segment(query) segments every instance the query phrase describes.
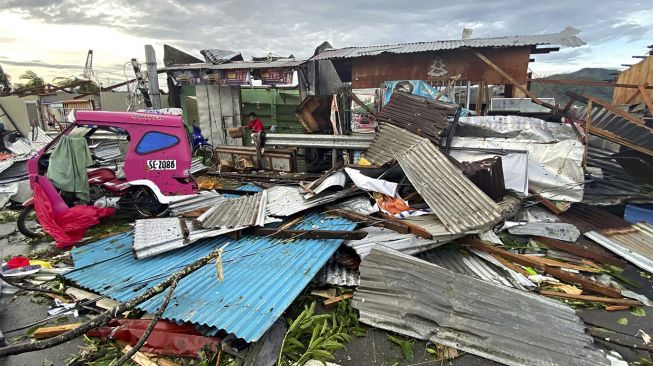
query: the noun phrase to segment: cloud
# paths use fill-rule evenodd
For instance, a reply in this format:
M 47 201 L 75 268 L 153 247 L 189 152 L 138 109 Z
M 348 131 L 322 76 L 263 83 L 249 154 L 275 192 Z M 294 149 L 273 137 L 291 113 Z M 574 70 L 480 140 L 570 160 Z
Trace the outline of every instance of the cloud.
M 613 42 L 623 42 L 635 47 L 645 47 L 644 40 L 653 38 L 653 15 L 646 4 L 619 0 L 612 1 L 609 6 L 598 6 L 595 0 L 559 1 L 540 2 L 532 7 L 519 0 L 498 0 L 487 2 L 468 0 L 439 4 L 429 1 L 403 1 L 381 0 L 374 2 L 336 0 L 308 2 L 304 0 L 291 0 L 280 2 L 245 0 L 212 1 L 208 0 L 143 0 L 136 2 L 125 0 L 0 0 L 0 9 L 8 9 L 25 18 L 46 24 L 103 27 L 136 37 L 169 44 L 196 53 L 203 48 L 224 48 L 242 52 L 247 56 L 259 56 L 272 52 L 278 55 L 310 56 L 317 45 L 326 40 L 336 47 L 448 39 L 460 39 L 463 26 L 473 28 L 475 37 L 547 33 L 558 32 L 570 25 L 582 30 L 580 37 L 590 44 L 583 48 L 537 56 L 538 63 L 563 65 L 602 58 L 594 50 L 598 45 Z
M 2 64 L 25 67 L 48 68 L 72 69 L 76 69 L 78 70 L 83 68 L 78 65 L 67 64 L 53 63 L 49 63 L 38 60 L 27 61 L 23 61 L 3 60 Z

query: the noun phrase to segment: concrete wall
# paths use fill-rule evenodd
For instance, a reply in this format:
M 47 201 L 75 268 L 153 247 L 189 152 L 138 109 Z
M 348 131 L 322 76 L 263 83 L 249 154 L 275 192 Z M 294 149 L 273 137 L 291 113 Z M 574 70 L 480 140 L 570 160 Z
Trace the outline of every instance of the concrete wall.
M 8 96 L 4 97 L 0 97 L 0 104 L 8 115 L 14 122 L 17 126 L 20 132 L 27 136 L 30 130 L 30 123 L 27 110 L 25 103 L 27 101 L 38 101 L 39 97 L 37 96 L 20 97 L 16 96 Z M 16 130 L 7 117 L 5 116 L 0 117 L 0 123 L 3 123 L 6 129 L 11 131 Z M 0 110 L 0 115 L 3 114 Z

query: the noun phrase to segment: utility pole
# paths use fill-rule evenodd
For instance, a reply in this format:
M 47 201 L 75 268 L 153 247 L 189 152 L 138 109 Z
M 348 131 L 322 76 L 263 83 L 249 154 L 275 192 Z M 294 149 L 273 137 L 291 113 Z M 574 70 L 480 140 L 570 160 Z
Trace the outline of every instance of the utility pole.
M 93 50 L 89 50 L 87 54 L 87 57 L 84 70 L 83 75 L 86 80 L 90 80 L 94 77 L 93 66 L 92 68 L 93 56 Z
M 136 87 L 141 93 L 143 97 L 144 102 L 147 108 L 152 108 L 153 105 L 150 96 L 149 92 L 142 73 L 140 69 L 140 65 L 136 58 L 132 58 L 131 63 L 134 70 L 137 81 L 137 85 Z
M 154 109 L 161 109 L 161 103 L 158 79 L 157 65 L 156 60 L 155 52 L 153 46 L 149 45 L 145 45 L 145 50 L 147 73 L 148 80 L 149 84 L 149 88 L 151 95 L 151 99 L 152 105 Z

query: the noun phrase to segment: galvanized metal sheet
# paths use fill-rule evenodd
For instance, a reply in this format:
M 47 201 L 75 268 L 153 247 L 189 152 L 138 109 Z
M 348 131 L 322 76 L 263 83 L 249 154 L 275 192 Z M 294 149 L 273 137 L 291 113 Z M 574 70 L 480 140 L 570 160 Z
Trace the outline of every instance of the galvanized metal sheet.
M 194 226 L 192 220 L 170 217 L 172 218 L 161 218 L 136 220 L 134 228 L 134 237 L 132 250 L 136 259 L 143 259 L 188 246 L 202 239 L 219 236 L 231 232 L 244 229 L 245 227 L 222 228 L 218 230 L 205 229 Z
M 195 174 L 206 170 L 210 167 L 204 165 L 201 158 L 196 158 L 192 160 L 190 170 L 189 170 L 191 174 Z
M 174 321 L 190 322 L 203 327 L 208 335 L 215 335 L 221 328 L 249 342 L 257 341 L 294 300 L 341 244 L 342 240 L 299 239 L 290 243 L 286 240 L 252 236 L 247 236 L 237 240 L 221 237 L 203 240 L 191 246 L 142 260 L 136 260 L 131 253 L 132 234 L 126 233 L 73 249 L 72 254 L 76 269 L 64 276 L 83 287 L 122 302 L 132 299 L 187 265 L 208 254 L 215 249 L 228 243 L 222 256 L 224 279 L 221 283 L 217 281 L 215 263 L 210 263 L 180 281 L 175 291 L 170 305 L 164 313 L 163 318 Z M 307 217 L 292 229 L 352 230 L 357 225 L 345 219 L 315 214 Z M 165 292 L 137 306 L 142 310 L 152 313 L 162 304 Z
M 303 190 L 297 187 L 275 186 L 265 190 L 267 191 L 267 202 L 266 209 L 267 215 L 271 216 L 284 217 L 332 202 L 346 197 L 353 192 L 349 189 L 342 190 L 334 193 L 321 194 L 306 200 L 303 196 Z
M 508 228 L 509 233 L 514 235 L 535 236 L 541 236 L 555 239 L 570 242 L 576 242 L 576 241 L 580 235 L 580 231 L 572 224 L 567 223 L 539 222 L 527 223 L 523 225 L 513 222 L 512 223 L 506 222 L 506 225 L 511 224 L 515 225 Z
M 407 254 L 413 254 L 432 249 L 454 240 L 450 234 L 443 237 L 436 237 L 429 239 L 420 238 L 412 234 L 401 234 L 386 228 L 370 227 L 366 227 L 359 230 L 367 232 L 367 236 L 363 239 L 346 241 L 344 244 L 354 249 L 360 258 L 364 259 L 370 252 L 375 245 L 383 245 Z
M 428 138 L 435 143 L 439 143 L 440 135 L 451 124 L 448 120 L 448 113 L 454 114 L 455 110 L 444 110 L 440 104 L 431 99 L 399 91 L 394 91 L 392 95 L 390 102 L 384 106 L 380 112 L 376 115 L 377 122 L 386 122 L 421 135 Z
M 483 47 L 516 47 L 542 45 L 549 44 L 573 47 L 577 47 L 587 44 L 575 35 L 580 32 L 576 29 L 569 27 L 559 33 L 538 35 L 520 35 L 499 37 L 481 38 L 424 42 L 406 43 L 387 45 L 360 47 L 352 47 L 337 49 L 327 49 L 312 57 L 310 60 L 322 60 L 327 59 L 350 58 L 378 55 L 384 53 L 402 54 L 429 51 L 448 50 L 466 47 L 480 48 Z
M 439 343 L 495 361 L 514 366 L 531 365 L 542 366 L 565 365 L 593 366 L 610 364 L 604 354 L 594 347 L 592 337 L 585 333 L 585 327 L 572 308 L 561 302 L 523 291 L 496 285 L 452 271 L 391 249 L 379 246 L 372 251 L 360 265 L 361 277 L 359 289 L 354 295 L 353 306 L 360 311 L 360 320 L 364 323 L 417 338 Z
M 253 226 L 263 226 L 265 222 L 265 208 L 267 201 L 267 192 L 263 191 L 252 195 L 247 195 L 234 199 L 228 199 L 217 202 L 214 206 L 197 218 L 197 222 L 204 228 L 238 228 Z
M 584 235 L 607 249 L 629 261 L 640 268 L 653 274 L 653 226 L 647 223 L 641 222 L 631 226 L 634 231 L 619 231 L 618 228 L 616 232 L 608 234 L 591 231 Z
M 197 209 L 210 207 L 227 198 L 222 195 L 214 191 L 200 191 L 197 195 L 191 196 L 181 200 L 176 201 L 170 204 L 169 207 L 171 214 L 176 216 L 186 212 L 192 211 Z
M 235 61 L 219 64 L 205 63 L 201 63 L 182 65 L 175 65 L 159 69 L 159 71 L 193 70 L 197 70 L 201 69 L 208 70 L 222 70 L 245 69 L 285 68 L 296 68 L 305 62 L 307 60 L 299 59 L 279 59 L 271 61 Z
M 364 154 L 365 159 L 376 165 L 384 165 L 394 160 L 396 154 L 402 154 L 412 146 L 427 139 L 418 136 L 404 129 L 400 128 L 388 123 L 379 123 L 378 128 L 378 132 L 371 144 Z
M 403 154 L 397 155 L 397 159 L 409 180 L 425 201 L 450 232 L 455 234 L 486 226 L 496 222 L 500 217 L 499 206 L 468 179 L 428 140 L 423 140 L 410 148 Z
M 331 258 L 316 275 L 313 281 L 320 286 L 326 285 L 339 286 L 358 286 L 360 274 L 357 270 L 348 268 L 344 265 Z
M 275 134 L 271 133 L 266 135 L 266 145 L 273 146 L 308 147 L 346 149 L 363 150 L 369 147 L 374 137 L 372 134 L 338 135 L 314 134 Z

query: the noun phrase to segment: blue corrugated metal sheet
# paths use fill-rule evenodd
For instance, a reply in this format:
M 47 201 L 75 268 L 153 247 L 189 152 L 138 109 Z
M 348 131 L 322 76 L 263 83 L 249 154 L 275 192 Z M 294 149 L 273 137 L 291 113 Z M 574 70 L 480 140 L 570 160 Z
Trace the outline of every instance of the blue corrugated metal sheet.
M 222 245 L 229 243 L 223 254 L 224 282 L 217 281 L 215 264 L 209 264 L 180 281 L 174 293 L 173 298 L 163 317 L 175 321 L 191 322 L 203 327 L 213 327 L 209 334 L 215 334 L 222 329 L 248 341 L 257 341 L 299 294 L 337 249 L 343 240 L 314 240 L 306 239 L 291 241 L 253 236 L 247 236 L 235 241 L 224 237 L 206 240 L 189 247 L 141 260 L 135 260 L 131 252 L 132 234 L 122 234 L 74 249 L 72 254 L 76 269 L 65 276 L 79 285 L 122 302 L 131 299 L 157 284 L 170 275 Z M 322 214 L 311 214 L 293 228 L 299 229 L 352 230 L 357 225 L 345 219 L 326 216 Z M 153 313 L 161 305 L 165 292 L 138 306 L 143 310 Z

